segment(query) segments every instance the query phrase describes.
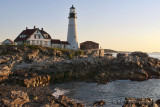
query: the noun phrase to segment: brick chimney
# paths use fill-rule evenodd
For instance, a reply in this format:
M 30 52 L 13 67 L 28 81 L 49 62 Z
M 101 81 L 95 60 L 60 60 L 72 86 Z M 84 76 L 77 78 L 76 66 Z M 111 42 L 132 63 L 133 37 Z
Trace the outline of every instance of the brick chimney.
M 43 28 L 40 29 L 43 31 Z
M 26 27 L 26 31 L 28 28 L 29 27 Z
M 34 29 L 36 29 L 36 26 L 34 26 Z

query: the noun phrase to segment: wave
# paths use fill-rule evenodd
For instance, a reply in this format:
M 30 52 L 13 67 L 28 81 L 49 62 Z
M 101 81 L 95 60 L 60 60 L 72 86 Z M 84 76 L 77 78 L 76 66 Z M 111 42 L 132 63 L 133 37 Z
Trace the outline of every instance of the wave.
M 53 94 L 52 95 L 56 98 L 57 98 L 61 95 L 64 95 L 70 92 L 70 90 L 61 89 L 59 88 L 55 88 Z

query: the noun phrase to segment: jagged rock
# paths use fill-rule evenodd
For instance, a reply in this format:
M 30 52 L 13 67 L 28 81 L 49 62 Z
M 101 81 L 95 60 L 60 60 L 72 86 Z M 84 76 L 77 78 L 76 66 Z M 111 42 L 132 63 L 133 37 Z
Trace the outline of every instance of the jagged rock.
M 60 95 L 58 99 L 58 100 L 55 101 L 59 103 L 63 106 L 68 107 L 84 107 L 84 105 L 80 103 L 76 103 L 72 100 L 70 100 L 67 96 L 61 95 Z
M 129 55 L 125 53 L 118 53 L 117 55 L 117 59 L 123 58 Z
M 8 76 L 0 76 L 0 83 L 3 82 L 8 79 Z
M 10 74 L 11 70 L 12 69 L 5 65 L 0 65 L 0 76 L 8 76 Z
M 121 107 L 155 107 L 155 105 L 152 99 L 148 98 L 135 99 L 133 98 L 125 98 L 125 104 Z
M 2 99 L 2 103 L 4 106 L 11 107 L 23 107 L 21 106 L 27 102 L 29 102 L 29 98 L 27 94 L 27 93 L 20 91 L 11 91 L 10 95 L 8 99 Z
M 132 51 L 131 56 L 144 57 L 148 58 L 149 57 L 147 53 L 139 52 L 133 52 Z
M 94 106 L 102 106 L 106 104 L 103 100 L 99 101 L 95 101 L 93 105 Z
M 43 86 L 48 85 L 50 82 L 51 77 L 48 75 L 44 76 L 39 76 L 31 77 L 27 79 L 25 79 L 24 78 L 23 83 L 26 87 L 30 87 Z

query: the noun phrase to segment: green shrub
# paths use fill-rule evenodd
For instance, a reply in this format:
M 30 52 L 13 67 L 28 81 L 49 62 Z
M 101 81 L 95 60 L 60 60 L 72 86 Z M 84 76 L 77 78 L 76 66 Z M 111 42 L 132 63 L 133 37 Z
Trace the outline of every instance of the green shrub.
M 77 56 L 85 54 L 83 53 L 85 52 L 81 50 L 77 50 L 74 52 L 74 56 Z
M 41 47 L 38 45 L 29 45 L 27 46 L 31 49 L 39 49 Z
M 23 44 L 21 45 L 23 46 L 30 46 L 26 43 L 25 43 Z
M 10 53 L 7 51 L 2 51 L 2 53 L 0 53 L 0 55 L 8 55 Z
M 73 58 L 73 54 L 71 53 L 69 53 L 69 58 L 72 59 Z

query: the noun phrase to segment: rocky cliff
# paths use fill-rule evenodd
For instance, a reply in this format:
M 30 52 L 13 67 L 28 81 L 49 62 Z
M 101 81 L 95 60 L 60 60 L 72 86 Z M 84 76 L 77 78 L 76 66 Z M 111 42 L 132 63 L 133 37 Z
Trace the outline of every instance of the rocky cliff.
M 153 78 L 160 78 L 160 62 L 158 59 L 149 57 L 146 53 L 139 52 L 135 52 L 128 54 L 119 53 L 116 58 L 111 56 L 97 57 L 92 57 L 92 53 L 88 54 L 81 51 L 61 50 L 49 48 L 40 47 L 36 46 L 3 46 L 5 47 L 0 47 L 1 51 L 0 62 L 0 82 L 6 81 L 12 84 L 18 84 L 23 86 L 30 87 L 42 86 L 50 84 L 66 82 L 71 81 L 83 81 L 92 82 L 107 83 L 107 82 L 119 79 L 128 79 L 133 80 L 140 81 Z

